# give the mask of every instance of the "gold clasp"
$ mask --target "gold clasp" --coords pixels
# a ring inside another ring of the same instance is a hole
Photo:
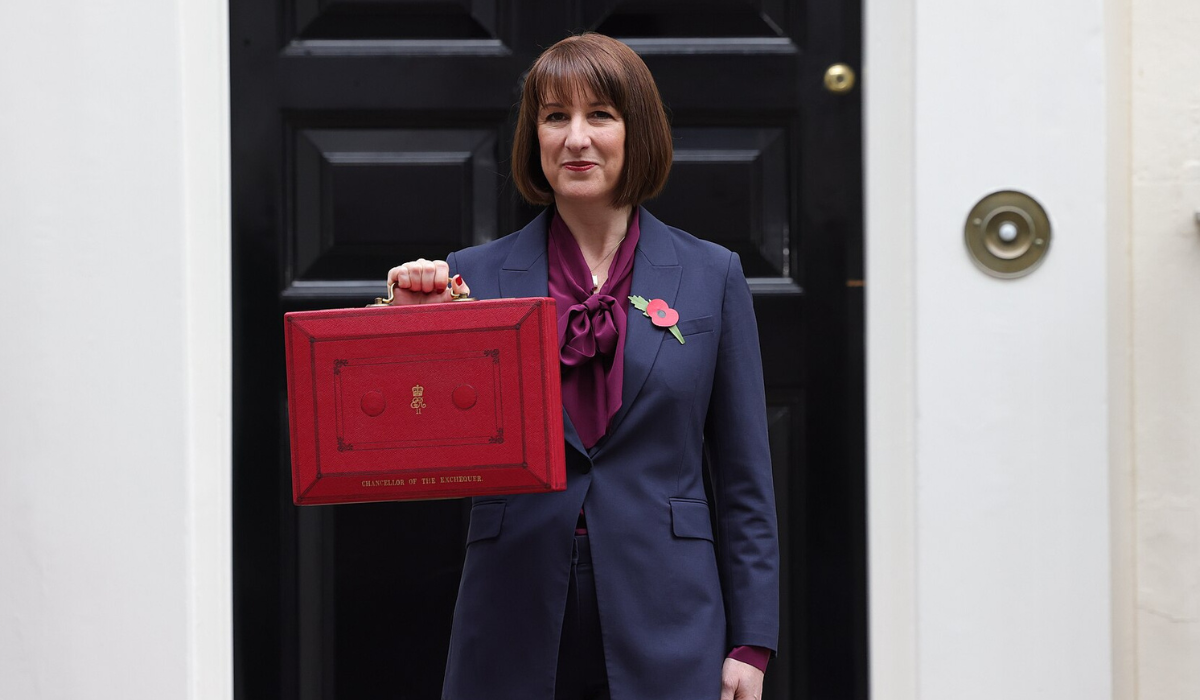
[[[371,307],[390,306],[394,299],[394,290],[396,283],[391,281],[388,286],[388,295],[386,299],[378,297],[376,297],[374,303],[366,305],[368,308]]]
[[[390,306],[395,298],[394,291],[397,283],[393,281],[388,284],[388,296],[385,298],[376,297],[374,303],[366,305],[368,308]],[[455,293],[451,290],[451,301],[457,302],[460,301],[475,301],[475,299]]]

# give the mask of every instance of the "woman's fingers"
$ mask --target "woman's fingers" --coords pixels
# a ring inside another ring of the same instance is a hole
[[[410,268],[408,262],[398,268],[398,273],[395,281],[398,288],[403,289],[411,289],[412,285]]]
[[[449,268],[448,263],[442,260],[433,261],[434,272],[431,291],[441,291],[446,289],[449,284]]]
[[[441,260],[429,261],[422,258],[390,269],[387,277],[388,285],[395,283],[396,287],[394,304],[401,305],[431,303],[451,300],[448,288],[456,294],[469,295],[469,289],[462,280],[461,276],[456,276],[454,280],[450,279],[448,262]]]
[[[730,658],[726,658],[723,664],[722,673],[722,691],[719,700],[760,700],[762,693],[764,674],[755,667],[740,661]]]
[[[456,275],[451,281],[451,291],[456,296],[466,297],[470,295],[470,289],[463,279],[461,275]]]
[[[413,290],[428,293],[434,292],[434,279],[435,271],[433,263],[424,259],[420,259],[414,263],[413,276]]]

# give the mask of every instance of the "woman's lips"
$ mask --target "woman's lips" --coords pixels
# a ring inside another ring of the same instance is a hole
[[[596,166],[596,164],[591,162],[570,162],[564,164],[564,168],[572,171],[581,172],[586,171]]]

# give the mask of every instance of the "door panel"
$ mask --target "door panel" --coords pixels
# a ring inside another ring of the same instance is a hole
[[[352,41],[366,39],[423,40],[449,39],[460,40],[483,40],[499,38],[499,34],[509,3],[498,0],[293,0],[289,5],[294,36],[305,39],[328,39]]]
[[[446,128],[342,129],[299,128],[294,131],[294,167],[290,173],[293,196],[286,232],[291,274],[287,282],[289,286],[313,281],[376,280],[381,276],[380,261],[440,257],[461,248],[494,239],[498,235],[496,211],[500,182],[496,161],[498,134],[495,129]],[[424,206],[424,202],[439,202],[437,207]]]
[[[633,2],[618,0],[580,2],[579,24],[614,37],[637,38],[643,37],[701,39],[732,37],[776,37],[784,33],[789,26],[788,3],[784,0],[775,0],[764,2],[740,2],[736,0],[658,0]]]
[[[739,253],[747,277],[775,277],[789,279],[792,242],[789,229],[789,202],[787,142],[784,128],[756,126],[752,127],[678,127],[673,129],[676,147],[669,185],[662,195],[650,205],[660,219],[700,237],[719,243]]]
[[[700,0],[531,2],[518,0],[288,0],[230,4],[233,105],[235,332],[235,673],[238,698],[438,698],[468,516],[460,501],[298,508],[291,504],[281,320],[286,311],[359,305],[384,292],[380,281],[389,266],[418,257],[432,258],[515,231],[537,213],[519,201],[507,173],[521,77],[540,50],[574,30],[595,29],[621,38],[642,55],[657,79],[674,126],[675,164],[664,194],[647,205],[660,219],[739,252],[755,296],[767,387],[770,442],[779,506],[783,558],[782,647],[767,676],[766,698],[866,698],[861,309],[861,273],[861,136],[857,95],[832,96],[821,88],[821,73],[834,60],[858,65],[858,6],[762,0]]]

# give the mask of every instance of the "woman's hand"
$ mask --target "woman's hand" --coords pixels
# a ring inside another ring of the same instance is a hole
[[[762,693],[764,673],[752,665],[730,658],[725,658],[722,673],[722,688],[720,700],[760,700]]]
[[[447,302],[452,299],[452,295],[465,296],[469,295],[470,289],[458,274],[451,280],[449,276],[449,265],[444,261],[419,259],[414,261],[407,262],[390,270],[387,277],[388,286],[395,282],[393,305],[408,305]]]

